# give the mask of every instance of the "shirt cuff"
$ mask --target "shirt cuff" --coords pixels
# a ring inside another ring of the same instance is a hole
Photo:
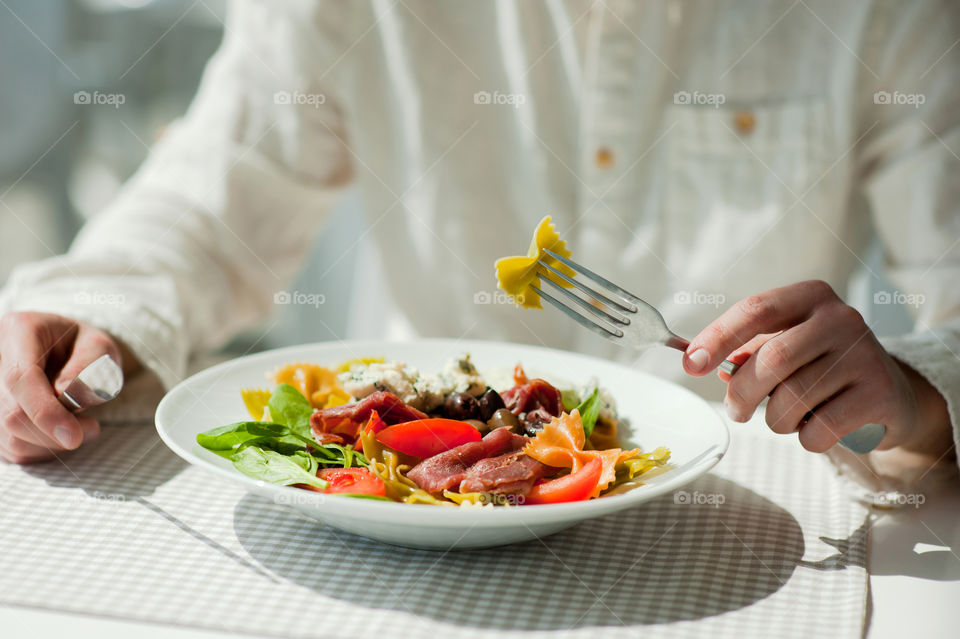
[[[182,331],[175,290],[171,280],[162,276],[128,274],[108,275],[83,275],[83,266],[67,263],[65,257],[52,259],[17,267],[0,297],[0,314],[29,311],[55,314],[86,322],[103,330],[124,343],[146,368],[154,374],[167,391],[185,376],[188,348]]]
[[[897,337],[881,338],[881,343],[890,355],[912,368],[925,378],[946,400],[953,436],[955,449],[960,451],[960,336],[955,329],[939,328]],[[958,466],[960,466],[960,455],[958,455]]]

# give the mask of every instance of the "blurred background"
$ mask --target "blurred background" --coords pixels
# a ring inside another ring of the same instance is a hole
[[[3,0],[0,4],[0,210],[0,287],[18,263],[46,258],[66,251],[77,230],[111,201],[124,181],[133,174],[165,127],[185,112],[199,83],[206,62],[219,46],[223,31],[226,0]],[[347,309],[332,303],[320,307],[280,306],[277,318],[233,342],[230,350],[244,351],[255,343],[258,348],[330,339],[344,335]],[[293,290],[315,290],[305,282],[310,273],[328,272],[324,288],[329,299],[347,299],[356,254],[336,262],[323,256],[343,254],[326,248],[351,244],[360,235],[360,197],[353,192],[336,211]],[[83,92],[123,95],[123,104],[84,104]]]
[[[168,124],[185,111],[195,91],[206,63],[221,41],[226,0],[3,0],[0,4],[0,172],[0,286],[16,264],[65,252],[80,225],[103,209],[145,157],[152,143]],[[231,345],[233,351],[262,348],[342,337],[348,316],[344,307],[326,303],[319,310],[303,305],[278,306],[279,315]],[[347,299],[357,253],[333,263],[324,256],[342,253],[326,249],[351,244],[360,236],[363,220],[359,195],[353,192],[335,213],[293,290],[314,290],[308,283],[309,274],[329,271],[323,285],[329,299]],[[852,303],[862,310],[880,335],[901,334],[912,326],[902,305],[869,303],[875,290],[891,290],[889,285],[864,276],[855,281]],[[124,95],[123,104],[84,104],[80,92]],[[878,274],[883,271],[877,246],[866,262]]]

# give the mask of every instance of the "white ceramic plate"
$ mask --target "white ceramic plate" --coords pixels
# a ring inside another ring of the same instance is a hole
[[[176,454],[226,480],[243,484],[248,490],[274,502],[288,505],[302,514],[345,531],[397,545],[440,549],[490,547],[546,536],[592,518],[643,505],[648,500],[673,491],[708,471],[725,453],[730,439],[724,423],[707,403],[685,388],[621,365],[583,355],[516,344],[456,340],[423,340],[400,343],[369,341],[330,342],[284,348],[232,360],[200,372],[173,388],[159,405],[155,420],[160,437]],[[285,363],[297,361],[331,365],[355,357],[380,356],[408,363],[425,372],[439,372],[446,360],[468,351],[479,370],[511,368],[520,361],[528,373],[552,381],[582,384],[594,377],[614,396],[621,417],[629,420],[629,442],[648,451],[660,445],[670,447],[674,467],[626,494],[577,503],[499,508],[458,508],[379,502],[339,496],[329,496],[295,488],[266,484],[235,471],[230,461],[201,448],[195,441],[196,434],[221,425],[248,419],[240,394],[241,388],[269,386],[266,373]]]

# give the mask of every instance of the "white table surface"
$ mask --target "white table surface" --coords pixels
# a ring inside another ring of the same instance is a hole
[[[918,508],[908,506],[900,510],[883,512],[872,528],[869,561],[871,610],[866,635],[869,639],[899,639],[903,637],[954,638],[958,636],[960,596],[960,481],[925,495],[927,502]],[[12,639],[42,637],[68,637],[72,639],[149,639],[171,637],[175,639],[222,639],[226,634],[212,631],[14,606],[0,605],[0,636]]]

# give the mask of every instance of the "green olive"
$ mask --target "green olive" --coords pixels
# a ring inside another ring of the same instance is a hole
[[[491,430],[502,427],[506,427],[515,432],[520,432],[522,428],[520,420],[512,413],[508,409],[504,408],[496,411],[487,423]]]

